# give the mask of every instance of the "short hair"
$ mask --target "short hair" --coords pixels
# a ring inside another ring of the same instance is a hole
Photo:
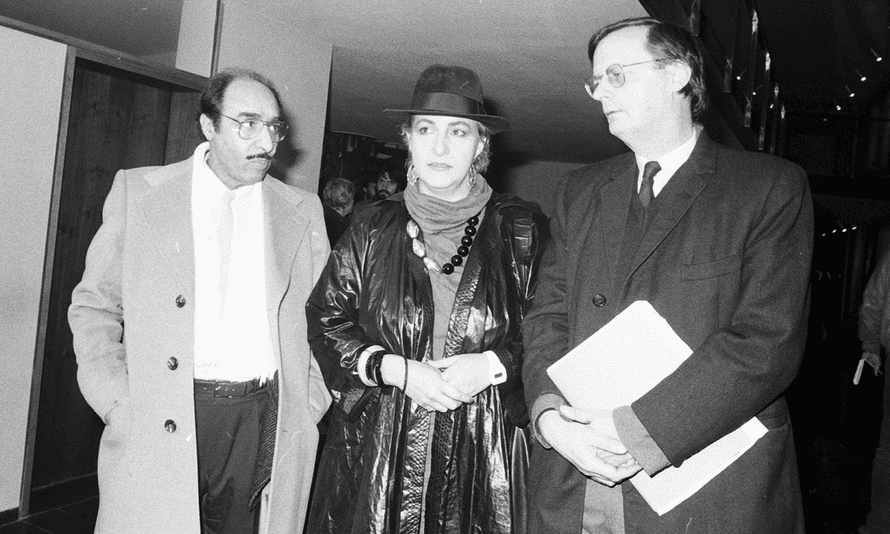
[[[491,130],[483,124],[477,121],[471,119],[467,119],[477,124],[477,131],[479,136],[483,142],[483,148],[472,164],[473,167],[477,173],[482,174],[486,171],[490,162],[491,151],[490,146],[491,135]],[[399,130],[403,142],[407,147],[408,143],[407,137],[413,125],[415,115],[412,115],[401,124]],[[409,155],[405,163],[407,169],[412,163],[412,159],[409,151]]]
[[[674,23],[660,21],[649,17],[642,17],[623,20],[606,26],[597,31],[590,39],[588,46],[588,56],[592,64],[593,56],[598,45],[607,35],[622,29],[633,27],[648,27],[647,40],[647,48],[654,57],[686,64],[691,70],[690,81],[679,91],[682,95],[690,98],[690,107],[692,118],[696,122],[708,105],[707,91],[703,77],[703,56],[698,42],[690,31]]]
[[[349,207],[353,202],[353,197],[355,193],[355,186],[350,180],[338,177],[330,180],[325,186],[322,193],[322,200],[324,204],[333,209],[344,209]]]
[[[200,97],[199,115],[206,115],[212,120],[214,127],[218,129],[224,96],[226,91],[232,82],[239,79],[250,79],[262,84],[272,92],[279,110],[279,114],[283,113],[283,108],[279,93],[272,82],[264,76],[252,70],[241,68],[227,68],[219,71],[210,78]]]

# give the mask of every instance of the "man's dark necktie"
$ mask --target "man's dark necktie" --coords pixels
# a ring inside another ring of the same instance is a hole
[[[662,169],[657,161],[650,161],[645,164],[642,177],[642,183],[639,192],[639,196],[641,204],[646,209],[654,197],[653,185],[654,183],[654,176]]]

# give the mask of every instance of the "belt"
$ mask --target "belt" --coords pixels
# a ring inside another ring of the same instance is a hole
[[[242,397],[266,388],[271,381],[257,378],[247,381],[239,382],[215,380],[210,380],[194,379],[195,394],[201,394],[217,397]]]

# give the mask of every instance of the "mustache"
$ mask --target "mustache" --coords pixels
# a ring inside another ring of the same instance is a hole
[[[254,154],[247,157],[248,160],[256,159],[258,158],[262,158],[271,161],[275,160],[273,155],[266,152],[261,152],[263,153]]]

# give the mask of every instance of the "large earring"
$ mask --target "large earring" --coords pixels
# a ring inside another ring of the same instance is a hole
[[[413,164],[413,162],[409,167],[407,171],[407,180],[411,186],[416,186],[418,180],[418,176]]]
[[[471,188],[475,186],[478,176],[477,171],[476,173],[475,165],[471,165],[471,166],[468,173],[468,180]]]

